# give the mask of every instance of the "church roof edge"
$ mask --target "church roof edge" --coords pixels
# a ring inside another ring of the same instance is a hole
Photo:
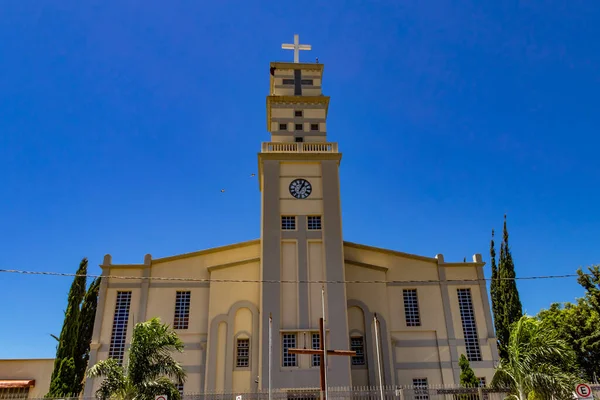
[[[104,263],[99,266],[102,268],[145,268],[155,264],[177,260],[218,252],[230,250],[247,246],[255,245],[260,243],[260,239],[254,239],[252,240],[226,245],[205,249],[192,252],[152,259],[150,258],[150,262],[147,264],[111,264]],[[147,254],[145,258],[149,257]]]
[[[260,239],[255,239],[247,241],[221,246],[215,247],[197,251],[170,256],[159,258],[152,260],[152,264],[177,260],[207,254],[239,248],[256,244],[260,244]]]
[[[270,67],[274,67],[282,69],[291,69],[314,70],[319,70],[321,73],[324,69],[324,64],[320,63],[304,63],[282,62],[274,61],[270,63]]]
[[[442,265],[446,267],[452,267],[456,266],[458,267],[467,265],[474,266],[484,266],[486,262],[480,261],[482,256],[478,255],[478,261],[468,262],[447,262],[443,261],[443,257],[439,261],[437,258],[424,256],[388,249],[372,246],[356,243],[352,242],[344,241],[344,246],[352,247],[358,249],[379,252],[397,256],[405,257],[418,260],[424,261],[431,262]]]
[[[392,255],[401,256],[415,259],[425,261],[437,263],[439,262],[436,258],[407,253],[389,249],[356,243],[352,242],[344,241],[344,246],[347,246],[359,249],[385,253]]]

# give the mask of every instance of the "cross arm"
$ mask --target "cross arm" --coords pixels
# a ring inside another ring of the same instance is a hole
[[[287,350],[289,354],[316,354],[318,355],[323,354],[323,350],[315,349],[289,349]]]
[[[287,349],[288,353],[293,354],[310,354],[319,355],[323,354],[323,350],[317,349]],[[356,356],[356,351],[346,350],[327,350],[327,356]]]

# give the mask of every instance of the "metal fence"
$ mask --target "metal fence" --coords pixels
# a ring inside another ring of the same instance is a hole
[[[488,387],[463,388],[458,386],[429,386],[389,386],[381,387],[377,386],[361,387],[333,387],[328,389],[328,400],[450,400],[504,400],[510,391]],[[269,400],[269,394],[268,389],[250,392],[220,392],[186,393],[182,396],[182,400]],[[318,400],[324,397],[318,388],[298,388],[296,389],[272,389],[271,394],[271,400]],[[0,399],[5,400],[31,399],[26,392],[18,391],[6,391],[0,390]],[[600,399],[600,384],[591,384],[595,399]],[[59,400],[96,400],[95,398],[73,397],[64,396]],[[40,400],[50,400],[48,399],[36,399]]]
[[[344,399],[355,400],[473,400],[503,400],[507,395],[509,391],[482,387],[478,388],[462,388],[454,386],[450,387],[419,387],[409,386],[405,387],[395,386],[380,387],[376,386],[369,387],[355,387],[351,388],[345,387],[336,387],[328,388],[327,396],[328,400],[340,400]],[[269,400],[269,393],[265,390],[249,393],[215,393],[185,394],[182,400]],[[271,390],[271,400],[313,400],[322,399],[324,394],[319,389],[309,388]]]

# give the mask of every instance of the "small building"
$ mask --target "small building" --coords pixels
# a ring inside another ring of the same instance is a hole
[[[45,396],[49,389],[51,376],[54,364],[54,359],[4,359],[0,361],[0,398],[20,399],[33,398],[41,398]]]

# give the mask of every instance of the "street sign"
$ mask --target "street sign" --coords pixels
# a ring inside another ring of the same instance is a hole
[[[591,399],[593,396],[592,390],[590,386],[586,384],[577,384],[575,390],[577,395],[579,399]]]
[[[155,400],[168,400],[168,396],[166,395],[157,395],[156,397],[155,395]]]
[[[241,395],[237,395],[236,398],[236,400],[242,400],[242,396]]]

